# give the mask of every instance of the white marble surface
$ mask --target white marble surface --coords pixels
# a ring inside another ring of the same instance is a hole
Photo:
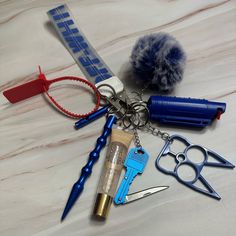
[[[82,75],[69,54],[49,27],[46,11],[66,1],[33,0],[0,0],[0,72],[1,76],[0,87],[1,92],[0,99],[0,236],[53,235],[98,235],[133,235],[140,236],[144,235],[179,236],[190,235],[227,236],[236,234],[236,171],[211,168],[203,173],[222,198],[220,202],[197,193],[181,185],[173,178],[157,171],[154,165],[155,157],[163,145],[162,141],[147,134],[141,134],[142,143],[150,153],[150,160],[143,176],[136,179],[130,191],[134,191],[157,185],[170,185],[170,189],[161,193],[122,207],[112,207],[107,223],[94,222],[90,217],[98,181],[106,150],[102,151],[101,158],[94,167],[92,175],[86,183],[84,192],[65,221],[60,224],[60,217],[72,185],[77,178],[81,168],[85,163],[104,122],[104,118],[77,132],[73,128],[73,120],[68,119],[53,110],[41,95],[14,105],[8,103],[2,95],[3,90],[32,79],[37,74],[37,66],[41,65],[48,78],[54,78],[63,75]],[[185,78],[172,94],[179,96],[203,98],[227,102],[227,110],[220,121],[212,126],[201,131],[172,128],[162,128],[172,134],[179,133],[197,143],[202,144],[220,153],[231,162],[236,163],[236,102],[236,2],[227,0],[172,1],[158,0],[122,0],[110,1],[75,0],[66,2],[91,42],[114,72],[123,79],[131,49],[136,39],[146,33],[164,31],[172,34],[181,42],[188,56]],[[70,92],[65,91],[58,96],[64,99],[70,99]],[[74,96],[85,101],[86,95],[80,92]]]

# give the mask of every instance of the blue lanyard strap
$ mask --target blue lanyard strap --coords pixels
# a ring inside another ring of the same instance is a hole
[[[111,77],[114,75],[112,72],[89,42],[85,36],[76,24],[74,19],[71,13],[66,5],[62,5],[49,11],[48,10],[48,15],[51,21],[63,42],[66,47],[86,77],[91,83],[95,84]]]

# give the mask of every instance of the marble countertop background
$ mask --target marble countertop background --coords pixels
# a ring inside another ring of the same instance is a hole
[[[64,223],[59,222],[72,185],[78,177],[81,168],[85,163],[106,119],[102,118],[87,127],[76,132],[73,128],[74,121],[61,115],[51,108],[41,95],[13,105],[7,102],[1,93],[6,89],[33,79],[37,74],[37,66],[40,65],[49,79],[65,75],[81,76],[82,74],[70,55],[58,39],[48,23],[47,11],[58,5],[66,2],[82,29],[99,53],[111,68],[127,85],[128,89],[132,90],[132,86],[126,75],[126,71],[132,46],[139,37],[149,33],[162,31],[170,33],[178,39],[186,51],[188,58],[184,79],[176,88],[172,95],[187,97],[204,98],[227,103],[227,110],[220,120],[212,126],[200,131],[170,127],[161,128],[172,134],[176,133],[184,135],[194,142],[201,144],[221,154],[232,163],[236,164],[236,10],[236,2],[228,0],[200,0],[196,1],[182,0],[116,0],[112,1],[104,0],[99,1],[91,0],[56,1],[42,0],[0,0],[0,7],[0,128],[0,236],[53,235],[79,236],[90,235],[103,236],[134,235],[138,236],[147,235],[175,236],[200,235],[228,236],[236,234],[236,171],[210,168],[203,175],[221,196],[223,200],[217,201],[193,191],[178,183],[174,178],[162,174],[154,167],[154,162],[163,144],[162,140],[145,133],[140,134],[143,146],[150,152],[150,160],[143,176],[137,178],[131,187],[130,192],[158,185],[171,185],[168,190],[125,206],[112,207],[107,223],[93,221],[90,217],[106,149],[102,150],[101,159],[95,164],[92,175],[87,182],[83,193]],[[72,95],[90,107],[92,102],[86,99],[86,94],[81,91]],[[71,93],[65,90],[57,95],[60,99],[70,101]],[[77,101],[73,100],[76,106]]]

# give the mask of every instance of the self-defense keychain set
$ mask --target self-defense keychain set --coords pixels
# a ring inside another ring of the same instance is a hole
[[[11,89],[4,91],[4,95],[11,103],[15,103],[43,92],[52,104],[64,114],[73,118],[81,118],[74,124],[77,130],[87,125],[101,116],[106,115],[107,119],[101,135],[97,140],[94,149],[90,152],[88,161],[81,171],[79,179],[74,183],[63,213],[61,219],[65,218],[83,191],[85,182],[92,173],[93,166],[99,158],[101,150],[105,147],[108,137],[111,136],[98,187],[96,200],[93,211],[94,216],[103,219],[107,217],[112,202],[118,205],[128,203],[167,189],[169,186],[157,186],[129,194],[129,186],[138,174],[142,174],[149,159],[149,154],[142,146],[138,133],[145,130],[154,136],[162,138],[166,143],[157,156],[156,163],[157,169],[164,173],[175,177],[179,182],[196,191],[216,199],[221,199],[218,194],[203,176],[201,172],[207,166],[230,168],[235,166],[215,152],[198,144],[194,144],[184,137],[176,134],[171,136],[155,127],[153,123],[157,121],[161,123],[186,127],[205,127],[213,122],[216,118],[220,118],[221,114],[225,112],[226,104],[199,99],[159,96],[152,96],[144,102],[140,93],[134,93],[128,96],[122,82],[112,72],[99,56],[78,27],[67,6],[63,5],[47,12],[50,20],[64,44],[84,74],[87,80],[81,78],[69,76],[59,78],[52,80],[47,80],[44,74],[40,71],[37,79]],[[85,84],[94,92],[96,104],[93,109],[85,114],[77,114],[62,107],[49,93],[50,85],[63,80],[72,80]],[[195,175],[194,179],[186,180],[181,176],[179,170],[185,166],[193,168]],[[176,166],[172,170],[162,165],[162,159],[172,158]],[[201,162],[196,162],[190,158],[192,151],[200,153],[202,157]],[[176,151],[171,146],[177,141],[182,143],[184,147],[182,151]],[[125,173],[119,187],[118,186],[123,167],[125,167]],[[135,148],[128,149],[133,139]],[[199,187],[198,182],[204,187]]]

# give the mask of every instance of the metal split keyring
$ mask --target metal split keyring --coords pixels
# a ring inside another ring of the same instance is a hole
[[[149,120],[149,111],[147,107],[146,102],[142,101],[140,96],[138,100],[134,98],[131,99],[131,103],[125,102],[119,98],[117,94],[112,86],[108,84],[102,84],[102,85],[97,86],[98,92],[101,87],[107,87],[112,90],[111,91],[111,96],[109,97],[105,95],[100,92],[101,98],[105,100],[105,105],[111,104],[110,105],[108,109],[108,115],[113,114],[118,114],[118,119],[122,124],[125,129],[139,129],[147,125],[147,124]]]

